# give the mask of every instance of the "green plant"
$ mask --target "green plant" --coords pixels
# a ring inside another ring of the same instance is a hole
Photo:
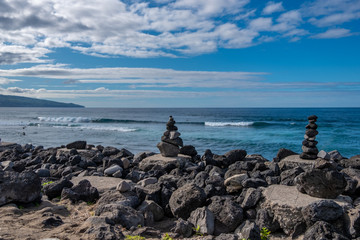
[[[172,240],[174,239],[170,237],[168,233],[165,233],[165,234],[162,239],[163,240]]]
[[[24,209],[24,206],[20,205],[18,205],[18,207],[20,210]]]
[[[203,233],[200,232],[200,227],[198,224],[195,229],[195,227],[192,229],[195,231],[195,235],[202,236],[203,236]]]
[[[50,181],[42,183],[42,186],[45,186],[49,184],[54,183],[53,181]]]
[[[124,239],[129,240],[145,240],[145,237],[144,237],[137,235],[135,236],[127,235],[125,236],[126,238]]]
[[[265,227],[263,227],[260,232],[260,234],[261,240],[266,240],[270,239],[270,234],[271,232]]]
[[[88,201],[87,204],[89,206],[96,204],[94,203],[96,202]]]
[[[139,224],[137,227],[137,228],[141,228],[143,226]]]

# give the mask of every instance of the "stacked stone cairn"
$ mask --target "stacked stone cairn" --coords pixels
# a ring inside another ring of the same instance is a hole
[[[304,159],[313,160],[317,159],[318,149],[316,146],[318,142],[315,140],[317,133],[318,135],[317,127],[318,127],[316,123],[318,117],[316,115],[312,115],[308,117],[309,124],[306,127],[306,132],[304,136],[305,139],[302,143],[302,148],[303,152],[301,153],[300,158]]]
[[[175,125],[175,121],[171,115],[166,125],[167,132],[166,130],[161,138],[161,142],[156,145],[159,149],[162,156],[167,157],[174,157],[178,156],[180,149],[180,147],[183,147],[183,142],[181,138],[180,137],[181,134],[177,131],[178,129]]]

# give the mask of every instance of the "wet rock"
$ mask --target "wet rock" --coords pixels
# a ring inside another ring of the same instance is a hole
[[[171,196],[169,201],[169,205],[174,216],[186,219],[190,216],[191,212],[199,207],[201,207],[205,204],[206,196],[204,190],[200,188],[193,184],[187,184],[173,192]]]

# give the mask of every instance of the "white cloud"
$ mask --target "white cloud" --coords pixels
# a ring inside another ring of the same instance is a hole
[[[282,5],[282,2],[274,3],[276,2],[270,1],[269,1],[264,9],[263,8],[262,14],[268,15],[276,12],[280,12],[285,10]]]
[[[6,85],[8,84],[17,82],[21,82],[21,80],[13,79],[4,78],[0,77],[0,85]]]
[[[255,19],[250,22],[249,27],[254,30],[257,31],[271,31],[272,25],[272,18],[265,18],[262,17]]]
[[[360,18],[360,4],[358,0],[313,0],[297,9],[290,9],[286,12],[281,2],[269,1],[264,9],[255,9],[249,4],[250,0],[156,0],[158,4],[143,0],[130,1],[110,0],[70,0],[66,1],[58,0],[13,0],[1,2],[0,11],[0,64],[33,63],[44,63],[50,61],[47,57],[55,48],[64,47],[89,55],[107,57],[127,56],[139,58],[154,57],[170,57],[189,56],[213,52],[220,48],[241,48],[253,46],[264,41],[270,33],[265,36],[261,36],[263,31],[272,32],[271,38],[274,40],[296,30],[307,31],[305,23],[310,22],[316,27],[342,27],[336,25],[355,20]],[[280,16],[274,19],[261,17],[265,14],[271,14],[277,12],[281,12]],[[298,39],[306,34],[297,34]],[[351,31],[351,27],[346,27]]]
[[[351,34],[349,29],[340,28],[338,29],[330,29],[325,32],[314,35],[313,38],[324,39],[339,38],[351,36],[353,34]]]

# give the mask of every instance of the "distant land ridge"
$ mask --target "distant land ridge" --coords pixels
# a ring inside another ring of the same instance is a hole
[[[38,99],[34,98],[25,97],[8,95],[1,95],[0,93],[0,107],[48,107],[79,108],[84,108],[84,106],[75,104],[73,103],[63,103],[54,101]]]

